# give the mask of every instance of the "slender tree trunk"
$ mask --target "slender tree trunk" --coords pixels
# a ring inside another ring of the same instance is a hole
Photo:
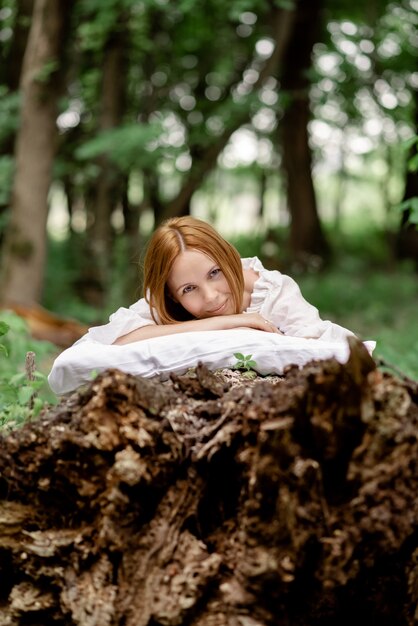
[[[290,100],[281,122],[281,129],[283,156],[283,167],[287,181],[287,189],[288,205],[291,218],[290,229],[290,248],[293,259],[305,264],[311,255],[325,256],[330,252],[323,232],[318,214],[315,193],[312,178],[312,156],[309,144],[308,123],[310,118],[309,95],[309,81],[306,74],[311,65],[312,49],[317,37],[322,0],[299,0],[294,28],[286,53],[281,88],[289,94]]]
[[[87,268],[89,281],[98,288],[97,293],[105,296],[112,257],[112,245],[113,235],[111,223],[111,216],[121,192],[123,181],[119,171],[105,154],[98,161],[100,172],[92,193],[90,201],[92,214],[94,218],[88,234],[88,254],[90,261]],[[125,105],[125,95],[126,73],[125,69],[126,25],[122,16],[114,33],[111,34],[106,46],[103,64],[103,70],[101,102],[100,132],[115,128],[121,123]]]
[[[397,239],[397,257],[403,259],[412,259],[415,263],[416,268],[418,269],[418,225],[409,223],[410,210],[408,209],[403,212],[401,220],[400,227]],[[418,197],[418,171],[412,171],[408,169],[406,175],[404,194],[403,201]],[[418,96],[415,92],[415,132],[418,133]],[[415,144],[411,149],[410,158],[417,157],[417,147]]]
[[[142,283],[141,285],[142,273],[140,270],[140,264],[141,256],[144,246],[144,242],[139,227],[140,218],[143,207],[141,203],[136,205],[132,205],[129,200],[128,193],[128,176],[124,181],[124,188],[122,196],[122,204],[124,219],[124,235],[123,240],[126,262],[123,266],[126,268],[123,287],[123,294],[127,302],[131,302],[139,298],[142,292]]]
[[[63,51],[64,33],[72,3],[70,1],[63,3],[58,0],[36,0],[28,42],[24,58],[20,85],[22,94],[21,122],[15,147],[16,165],[11,204],[11,220],[5,237],[0,294],[2,300],[30,304],[41,300],[46,252],[46,226],[48,211],[48,195],[51,177],[51,171],[56,148],[57,129],[56,124],[58,98],[61,84],[58,74]]]
[[[21,76],[22,63],[27,43],[30,25],[30,21],[33,11],[34,0],[17,0],[15,9],[16,17],[13,27],[13,31],[12,40],[6,57],[3,63],[0,64],[0,83],[6,85],[9,93],[13,93],[18,89]],[[3,139],[0,143],[0,155],[12,158],[16,136],[15,130],[10,129],[10,132]],[[4,202],[0,204],[0,213],[2,214],[6,212],[9,206],[10,198],[6,198]]]
[[[265,224],[266,222],[266,207],[265,203],[266,193],[268,186],[268,181],[266,169],[262,168],[260,173],[259,182],[259,198],[258,215],[260,220]]]
[[[34,6],[34,0],[16,0],[16,6],[15,10],[16,16],[15,22],[13,26],[13,33],[11,42],[6,61],[0,69],[1,82],[5,83],[10,91],[14,91],[18,89],[21,76],[23,60],[28,38],[30,28],[30,24]]]

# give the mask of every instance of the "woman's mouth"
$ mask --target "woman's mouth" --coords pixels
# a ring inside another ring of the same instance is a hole
[[[225,309],[227,304],[227,299],[225,302],[218,307],[209,311],[209,314],[212,315],[217,315],[222,313]]]

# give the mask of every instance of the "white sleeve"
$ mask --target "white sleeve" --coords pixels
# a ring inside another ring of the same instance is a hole
[[[321,320],[317,308],[307,302],[301,293],[299,286],[292,278],[277,271],[265,271],[264,277],[270,285],[260,312],[265,317],[274,322],[281,331],[286,335],[303,338],[312,338],[330,341],[341,341],[355,334],[348,330],[330,321]]]
[[[90,328],[86,334],[77,341],[75,345],[86,341],[110,345],[119,337],[144,326],[155,324],[148,303],[143,298],[128,308],[121,307],[109,317],[109,323],[102,325]]]

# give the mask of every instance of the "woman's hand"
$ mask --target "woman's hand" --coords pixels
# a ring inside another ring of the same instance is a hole
[[[279,334],[283,334],[274,324],[262,316],[258,313],[243,313],[237,314],[210,317],[183,323],[193,325],[195,330],[217,330],[241,328],[250,328],[267,332]],[[193,330],[190,326],[187,330]]]

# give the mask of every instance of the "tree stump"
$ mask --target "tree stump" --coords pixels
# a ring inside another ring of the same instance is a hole
[[[352,341],[349,363],[342,365],[333,360],[312,362],[301,369],[292,366],[277,383],[258,379],[233,388],[222,376],[199,366],[194,373],[164,382],[137,378],[111,369],[34,422],[2,436],[0,460],[0,626],[274,626],[349,626],[356,622],[396,626],[416,624],[418,583],[418,386],[378,370],[361,344]]]

